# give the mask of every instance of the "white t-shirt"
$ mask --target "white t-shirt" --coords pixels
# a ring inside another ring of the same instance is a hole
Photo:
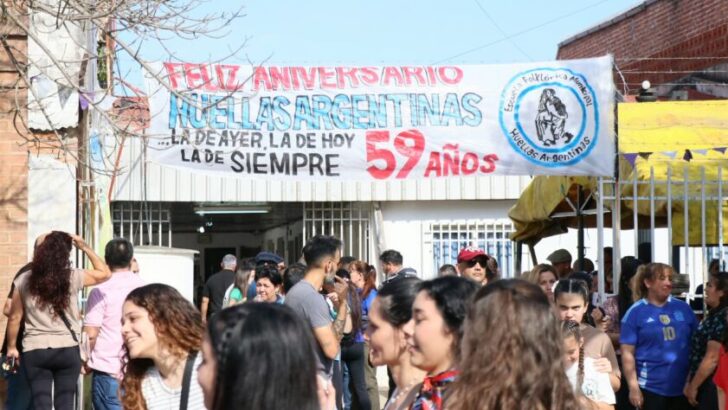
[[[616,404],[615,395],[610,382],[609,373],[597,372],[594,367],[594,359],[585,356],[584,361],[584,376],[581,388],[583,395],[593,401],[608,404]],[[566,372],[568,378],[573,388],[576,389],[578,370],[578,362],[572,365]]]
[[[142,382],[142,393],[149,410],[179,410],[180,406],[181,388],[173,389],[165,385],[158,370],[153,366],[146,374]],[[197,371],[202,359],[202,353],[198,352],[193,368],[188,399],[188,410],[205,410],[203,392],[197,380]]]

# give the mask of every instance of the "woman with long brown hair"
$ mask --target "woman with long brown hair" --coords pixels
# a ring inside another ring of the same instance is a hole
[[[459,374],[460,345],[463,338],[463,325],[468,307],[480,284],[466,277],[445,276],[420,283],[418,292],[412,306],[412,318],[403,328],[409,351],[411,364],[427,373],[412,405],[411,410],[443,410],[443,399],[448,390]]]
[[[363,335],[369,324],[369,313],[372,303],[377,296],[376,281],[376,270],[371,266],[361,260],[357,260],[349,263],[350,281],[359,291],[361,302],[361,331]],[[369,345],[365,340],[364,345],[363,358],[366,388],[372,409],[380,409],[378,384],[376,376],[376,370],[372,365],[369,359]]]
[[[102,283],[110,277],[110,271],[102,259],[78,236],[58,231],[54,231],[38,239],[30,270],[18,276],[14,283],[17,290],[13,295],[6,337],[8,346],[7,357],[19,360],[19,354],[16,341],[21,321],[25,323],[22,361],[31,389],[34,409],[55,409],[64,410],[73,408],[77,382],[81,366],[79,343],[81,329],[78,300],[78,293],[84,287]],[[93,266],[93,270],[72,269],[70,258],[73,245],[86,254]]]
[[[563,354],[562,338],[557,319],[544,292],[537,285],[518,279],[494,281],[479,290],[466,315],[459,363],[460,375],[451,387],[445,399],[445,408],[456,410],[501,409],[562,410],[575,410],[579,407],[565,372],[561,358]]]
[[[189,373],[200,366],[201,355],[197,354],[201,347],[204,329],[200,312],[175,289],[164,284],[151,284],[136,289],[129,294],[123,306],[122,329],[125,350],[121,388],[123,392],[122,403],[125,410],[179,409],[181,400],[187,400],[189,410],[205,409],[202,390],[195,375]],[[186,398],[183,392],[183,381],[186,377],[190,381]]]

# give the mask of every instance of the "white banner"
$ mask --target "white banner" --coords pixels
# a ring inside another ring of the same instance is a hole
[[[377,180],[500,175],[581,175],[604,176],[613,174],[615,149],[613,108],[614,92],[611,55],[601,58],[525,64],[497,65],[352,67],[242,66],[219,64],[158,63],[158,75],[148,77],[151,120],[150,131],[150,158],[162,164],[235,176],[270,179]]]

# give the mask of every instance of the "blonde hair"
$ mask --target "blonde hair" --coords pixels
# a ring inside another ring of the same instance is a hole
[[[532,270],[525,273],[521,278],[533,284],[539,284],[540,279],[540,275],[544,272],[552,272],[557,280],[559,278],[558,274],[553,266],[554,265],[542,263],[535,266]]]
[[[633,301],[637,301],[647,297],[648,293],[648,289],[645,283],[646,280],[653,281],[663,272],[666,270],[673,271],[672,267],[666,264],[660,263],[652,263],[648,264],[640,265],[637,270],[631,281],[631,287],[633,295]]]

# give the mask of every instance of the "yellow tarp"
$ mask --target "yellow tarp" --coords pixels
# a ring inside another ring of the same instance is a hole
[[[636,158],[634,168],[625,160],[620,160],[620,179],[632,182],[636,175],[638,181],[650,181],[650,167],[655,175],[655,197],[666,196],[668,189],[666,184],[668,167],[671,173],[673,244],[684,245],[684,176],[687,169],[689,182],[688,189],[690,197],[700,196],[703,189],[707,197],[717,196],[718,169],[722,167],[723,197],[728,197],[728,154],[713,148],[728,147],[728,101],[699,102],[629,103],[618,105],[619,145],[620,153],[644,153]],[[517,230],[511,239],[533,244],[545,237],[565,232],[567,227],[577,227],[575,218],[552,218],[553,213],[571,210],[564,198],[569,198],[575,204],[577,184],[581,185],[586,193],[597,190],[597,178],[554,177],[538,176],[528,186],[509,213]],[[701,244],[701,201],[692,199],[688,204],[689,244],[696,245]],[[718,240],[718,201],[706,201],[706,243],[715,244]],[[632,228],[634,201],[622,201],[621,213],[622,229]],[[640,227],[649,227],[650,201],[642,199],[636,203]],[[666,226],[667,214],[667,200],[658,200],[654,205],[657,226]],[[723,241],[728,244],[728,202],[724,201],[722,208],[723,216]],[[649,197],[650,184],[637,185],[639,197]],[[622,195],[632,197],[632,185],[622,187]],[[691,151],[693,159],[689,162],[682,159],[686,149]],[[586,219],[586,226],[596,227],[596,220],[593,216]],[[605,227],[611,223],[611,215],[604,215]],[[700,183],[703,171],[708,185]]]

